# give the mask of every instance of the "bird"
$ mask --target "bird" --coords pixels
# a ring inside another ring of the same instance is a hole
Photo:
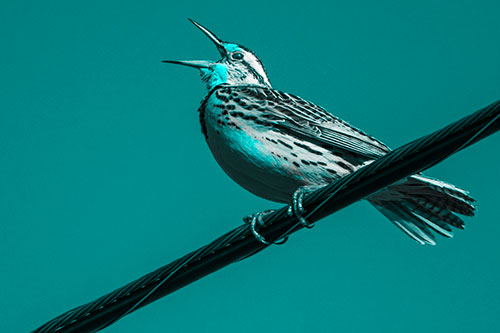
[[[303,216],[304,210],[302,203],[304,195],[339,179],[387,154],[391,149],[379,140],[328,112],[322,107],[300,97],[273,88],[262,62],[253,51],[237,43],[223,41],[207,28],[193,20],[188,19],[213,42],[221,56],[219,61],[199,60],[163,60],[163,62],[196,68],[200,71],[201,79],[206,85],[208,93],[203,99],[198,110],[202,132],[214,157],[220,166],[236,183],[257,196],[279,203],[290,203],[289,214],[295,214],[303,226],[311,226]],[[407,235],[420,244],[436,245],[435,234],[453,238],[453,228],[464,229],[465,224],[458,215],[475,216],[474,200],[467,191],[449,183],[419,173],[410,176],[367,197],[368,202],[372,205]],[[252,222],[262,222],[262,218],[268,211],[252,215]],[[266,242],[260,235],[254,233],[262,242]]]

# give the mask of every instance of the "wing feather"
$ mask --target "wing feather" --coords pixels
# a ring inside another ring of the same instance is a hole
[[[226,87],[236,92],[241,100],[248,100],[245,102],[261,104],[264,100],[266,106],[257,109],[267,116],[262,118],[272,119],[272,124],[275,129],[297,137],[303,140],[313,142],[327,148],[333,148],[345,150],[368,159],[373,159],[384,155],[391,150],[380,141],[334,116],[321,107],[296,96],[268,88],[252,86],[242,86],[238,87]]]

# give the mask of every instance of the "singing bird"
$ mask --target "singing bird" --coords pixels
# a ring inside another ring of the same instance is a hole
[[[183,61],[165,60],[164,62],[193,67],[200,71],[201,79],[207,86],[208,93],[201,103],[199,114],[202,131],[210,149],[218,163],[234,181],[255,195],[275,202],[290,203],[291,210],[306,227],[308,222],[303,218],[302,200],[304,193],[330,183],[387,154],[391,150],[382,142],[329,113],[321,107],[297,96],[274,89],[271,84],[262,62],[251,50],[237,43],[224,42],[213,33],[195,21],[189,20],[214,43],[222,58],[217,61]],[[451,226],[463,229],[465,224],[455,213],[470,216],[474,215],[474,199],[469,196],[468,192],[451,184],[419,174],[415,174],[368,197],[368,201],[399,228],[420,244],[435,244],[434,232],[450,238],[453,234]],[[252,218],[261,221],[263,215],[257,214]]]

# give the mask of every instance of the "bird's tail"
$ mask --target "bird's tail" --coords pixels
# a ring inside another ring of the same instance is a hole
[[[467,191],[445,182],[418,174],[409,177],[369,197],[368,200],[385,216],[408,235],[419,243],[435,245],[434,233],[449,237],[453,236],[452,226],[464,230],[464,223],[455,213],[468,216],[473,216],[475,211],[474,199],[470,197]]]

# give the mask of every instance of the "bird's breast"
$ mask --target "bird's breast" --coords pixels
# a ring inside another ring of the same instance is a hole
[[[207,143],[217,162],[230,177],[240,185],[258,196],[271,200],[281,202],[288,202],[293,191],[298,187],[305,184],[295,165],[291,164],[285,154],[274,148],[265,128],[262,124],[255,123],[256,117],[250,113],[245,114],[244,110],[237,109],[230,100],[222,100],[214,94],[205,102],[202,122],[204,123]]]
[[[269,168],[276,167],[278,161],[268,149],[260,136],[262,130],[250,120],[244,116],[241,110],[236,111],[234,105],[229,101],[221,101],[216,95],[208,101],[204,114],[204,119],[207,137],[207,142],[212,152],[218,161],[225,165],[234,165],[231,167],[246,167]]]

